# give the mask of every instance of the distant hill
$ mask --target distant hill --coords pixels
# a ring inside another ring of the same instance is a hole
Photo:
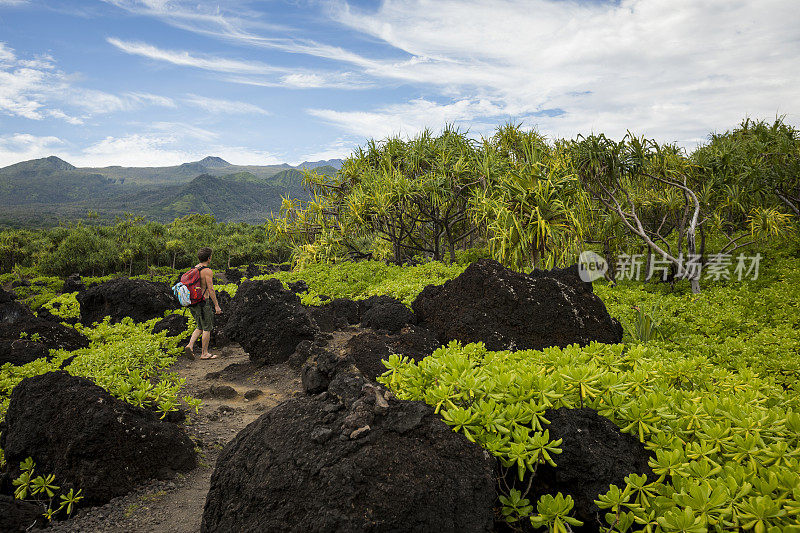
[[[65,161],[55,156],[49,156],[49,157],[20,162],[0,169],[5,172],[10,174],[22,172],[47,172],[75,170],[77,168]]]
[[[218,221],[260,223],[272,213],[279,211],[283,196],[307,196],[299,182],[287,179],[278,183],[262,180],[249,173],[237,173],[223,176],[203,174],[185,184],[163,187],[110,200],[103,205],[105,209],[120,212],[132,212],[165,222],[190,214],[212,214]]]
[[[212,213],[221,221],[243,221],[260,222],[272,211],[278,212],[282,196],[307,197],[302,185],[303,169],[333,176],[341,166],[341,159],[303,163],[295,167],[287,164],[269,165],[235,165],[217,156],[207,156],[200,160],[167,167],[125,167],[119,166],[79,168],[55,156],[21,162],[0,169],[0,223],[19,225],[37,224],[50,225],[55,222],[84,217],[88,211],[96,211],[105,219],[127,211],[167,221],[191,213]]]
[[[343,161],[342,159],[331,159],[329,160],[324,160],[312,162],[306,161],[296,166],[296,168],[301,169],[314,169],[318,167],[326,166],[330,166],[337,170],[341,168]]]
[[[230,163],[221,158],[213,156],[208,156],[203,159],[197,162],[199,164],[209,169],[218,168],[223,168],[232,166]]]
[[[0,205],[21,205],[37,203],[65,203],[79,201],[87,197],[106,198],[122,191],[113,180],[100,174],[77,168],[54,156],[32,160],[19,163],[0,169]]]

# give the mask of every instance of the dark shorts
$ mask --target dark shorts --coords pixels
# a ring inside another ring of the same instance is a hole
[[[196,328],[205,331],[212,331],[214,322],[214,309],[212,308],[212,304],[210,300],[206,300],[197,304],[189,306],[189,308],[196,324]]]

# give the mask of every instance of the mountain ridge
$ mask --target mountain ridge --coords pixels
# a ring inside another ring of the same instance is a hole
[[[336,173],[338,168],[324,162],[338,164],[340,160],[306,162],[296,167],[285,163],[277,165],[235,165],[217,156],[207,156],[199,160],[168,167],[77,167],[55,156],[42,158],[24,161],[0,168],[0,224],[25,225],[45,225],[83,218],[89,211],[100,213],[102,219],[110,219],[124,212],[134,212],[163,220],[196,212],[212,213],[221,221],[260,221],[272,211],[278,211],[282,197],[308,198],[302,184],[303,169],[331,175]],[[223,178],[222,181],[209,180],[209,176]],[[203,175],[203,180],[194,181]]]

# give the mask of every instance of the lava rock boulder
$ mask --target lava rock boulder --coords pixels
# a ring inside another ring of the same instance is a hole
[[[285,363],[293,353],[300,342],[313,339],[317,331],[297,295],[283,288],[279,280],[272,278],[267,280],[255,281],[247,281],[241,284],[230,304],[224,333],[231,341],[239,343],[249,355],[251,361],[259,365]]]
[[[69,293],[80,292],[86,290],[85,284],[83,282],[79,274],[74,274],[64,280],[61,292],[65,294]]]
[[[309,288],[307,284],[304,280],[299,280],[297,281],[288,283],[287,285],[288,289],[296,294],[307,292]]]
[[[28,319],[20,320],[10,324],[6,323],[0,323],[0,366],[8,362],[17,365],[23,365],[43,357],[49,357],[50,349],[61,349],[72,351],[89,346],[89,340],[81,333],[70,327],[55,322],[33,317]]]
[[[651,456],[638,439],[630,435],[622,433],[618,427],[606,418],[589,408],[576,409],[560,408],[546,411],[543,416],[551,423],[547,426],[551,440],[563,439],[561,445],[562,453],[554,457],[557,467],[544,464],[538,466],[536,475],[533,479],[531,501],[537,501],[540,496],[547,493],[554,495],[558,492],[571,495],[575,503],[573,515],[585,524],[579,531],[599,531],[599,526],[607,526],[597,520],[604,515],[594,502],[598,495],[607,492],[611,483],[621,487],[625,486],[624,477],[633,473],[647,475],[650,482],[656,479],[648,463]],[[509,479],[510,483],[519,484],[514,471]]]
[[[414,322],[414,314],[403,303],[396,299],[388,296],[381,296],[368,298],[362,305],[363,311],[360,324],[364,327],[370,327],[377,330],[384,330],[392,333],[396,333],[405,326]]]
[[[171,337],[178,337],[182,338],[187,336],[187,331],[189,320],[186,316],[179,314],[171,314],[156,323],[153,328],[153,333],[159,333],[166,330],[166,336]]]
[[[119,322],[125,317],[129,317],[136,322],[143,322],[154,318],[163,317],[166,311],[178,308],[178,302],[167,284],[126,278],[117,278],[91,287],[77,295],[81,311],[81,323],[87,325],[101,321],[107,316],[111,317],[111,322]]]
[[[33,317],[33,313],[23,303],[16,301],[16,294],[0,289],[0,324],[6,324],[15,322],[19,320]]]
[[[12,478],[19,475],[18,464],[31,456],[40,472],[52,473],[63,491],[72,488],[83,490],[85,505],[100,505],[129,492],[138,485],[153,478],[162,479],[171,477],[174,473],[192,470],[197,465],[193,444],[182,427],[159,419],[155,413],[134,406],[116,398],[89,380],[60,371],[24,379],[13,390],[5,420],[6,428],[0,437],[0,445],[4,450]]]
[[[205,533],[235,531],[344,532],[434,531],[439,532],[489,532],[493,525],[493,508],[496,498],[493,462],[483,449],[452,430],[425,403],[397,401],[379,387],[365,387],[360,397],[351,404],[342,404],[333,398],[300,397],[280,404],[248,426],[224,448],[217,462],[206,501],[201,529]]]
[[[536,271],[530,275],[509,270],[493,260],[481,259],[472,264],[459,276],[440,286],[427,286],[417,297],[412,305],[419,325],[434,331],[442,345],[454,339],[464,343],[483,342],[489,350],[520,349],[541,349],[551,346],[565,347],[574,343],[584,346],[593,341],[616,343],[621,342],[623,331],[621,325],[611,317],[602,301],[594,294],[590,283],[583,282],[578,275],[576,266],[554,271]]]
[[[221,348],[226,346],[231,342],[225,333],[225,328],[231,313],[231,308],[232,298],[227,292],[221,291],[216,291],[216,296],[222,312],[214,316],[214,325],[211,336],[211,345],[217,348]]]
[[[331,332],[345,328],[349,325],[360,323],[359,305],[356,301],[345,298],[337,298],[331,300],[320,306],[308,306],[308,312],[317,327],[324,332]]]
[[[28,502],[19,500],[15,500],[13,496],[0,494],[0,532],[8,533],[19,532],[25,532],[35,528],[42,528],[46,526],[46,521],[43,515],[41,506]]]
[[[392,353],[408,357],[415,361],[419,361],[434,352],[440,345],[435,334],[430,331],[414,326],[409,326],[392,335],[378,332],[366,331],[351,338],[345,346],[345,352],[353,361],[355,365],[365,377],[373,380],[387,370],[383,363]]]
[[[229,268],[224,271],[225,278],[228,283],[234,283],[238,284],[241,280],[244,275],[241,270],[236,269],[232,268]]]
[[[304,391],[308,394],[317,394],[326,391],[330,383],[338,372],[343,371],[356,372],[352,358],[327,349],[324,345],[305,341],[298,347],[298,351],[307,354],[307,359],[301,368],[301,380]]]

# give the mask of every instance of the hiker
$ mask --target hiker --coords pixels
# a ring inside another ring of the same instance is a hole
[[[198,251],[198,258],[199,262],[194,268],[199,272],[203,299],[198,303],[188,306],[194,319],[196,326],[185,349],[185,355],[194,361],[194,344],[201,335],[201,354],[200,359],[213,359],[218,356],[207,351],[214,322],[214,312],[212,312],[211,303],[213,302],[215,313],[220,315],[221,311],[213,285],[213,271],[208,267],[213,251],[205,246]]]

